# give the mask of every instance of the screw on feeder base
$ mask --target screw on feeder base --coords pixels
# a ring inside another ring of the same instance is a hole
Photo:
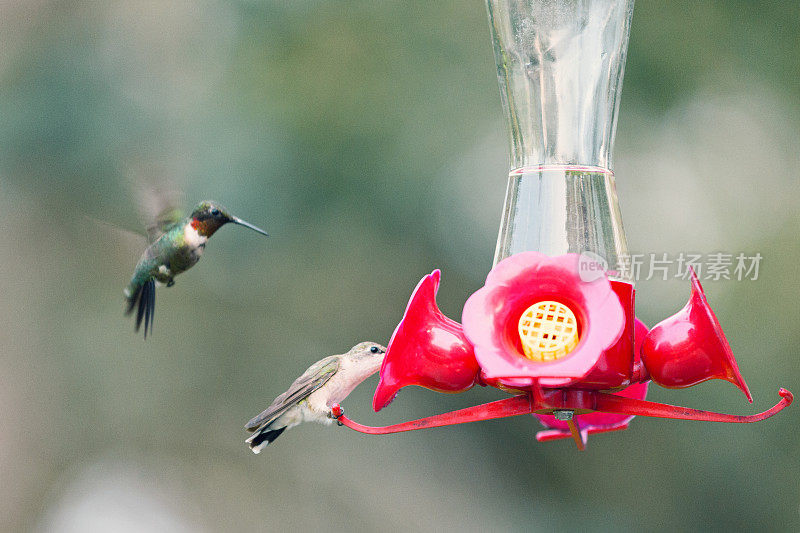
[[[574,417],[574,410],[557,409],[552,411],[552,415],[559,421],[567,422],[571,434],[579,450],[581,451],[585,450],[585,436],[581,433]]]

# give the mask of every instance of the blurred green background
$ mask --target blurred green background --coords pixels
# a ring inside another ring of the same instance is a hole
[[[760,424],[737,426],[639,418],[624,432],[595,436],[583,454],[570,442],[538,444],[536,420],[524,417],[382,437],[313,425],[293,429],[256,457],[245,447],[243,426],[313,361],[364,340],[387,342],[419,277],[441,267],[440,307],[455,320],[491,266],[508,170],[505,131],[485,10],[482,2],[323,1],[151,2],[17,0],[0,3],[0,209],[4,226],[0,232],[0,531],[457,530],[617,530],[800,529],[798,407]],[[800,393],[798,280],[800,89],[800,4],[793,2],[639,0],[634,15],[615,152],[615,171],[631,251],[760,253],[764,256],[758,281],[707,281],[707,291],[756,400],[750,407],[734,387],[719,380],[679,392],[652,386],[652,400],[737,413],[760,412],[776,402],[779,385]],[[123,315],[122,293],[145,242],[120,229],[139,230],[135,182],[143,176],[184,188],[186,205],[212,198],[273,235],[267,240],[245,230],[225,228],[208,246],[205,260],[158,296],[154,334],[145,343]],[[450,396],[412,387],[377,416],[370,407],[374,376],[353,393],[344,407],[357,420],[378,426],[504,397],[492,388]],[[640,281],[637,312],[650,326],[679,309],[688,298],[688,282]]]

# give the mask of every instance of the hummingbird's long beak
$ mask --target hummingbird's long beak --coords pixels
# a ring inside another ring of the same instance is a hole
[[[266,236],[270,236],[265,231],[241,219],[237,217],[231,217],[231,221],[236,224],[246,227]]]

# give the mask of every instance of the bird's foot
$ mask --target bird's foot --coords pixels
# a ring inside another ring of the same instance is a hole
[[[166,287],[171,287],[175,284],[174,279],[170,279],[166,284]]]
[[[341,406],[337,403],[332,406],[329,416],[337,421],[337,425],[342,426],[343,424],[339,419],[343,414],[343,410]]]

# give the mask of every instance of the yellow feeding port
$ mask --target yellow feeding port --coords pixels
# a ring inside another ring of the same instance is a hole
[[[574,314],[570,308],[558,302],[552,301],[540,301],[527,308],[519,319],[518,330],[525,356],[530,360],[542,362],[556,360],[568,354],[577,345],[579,340],[577,322]]]

